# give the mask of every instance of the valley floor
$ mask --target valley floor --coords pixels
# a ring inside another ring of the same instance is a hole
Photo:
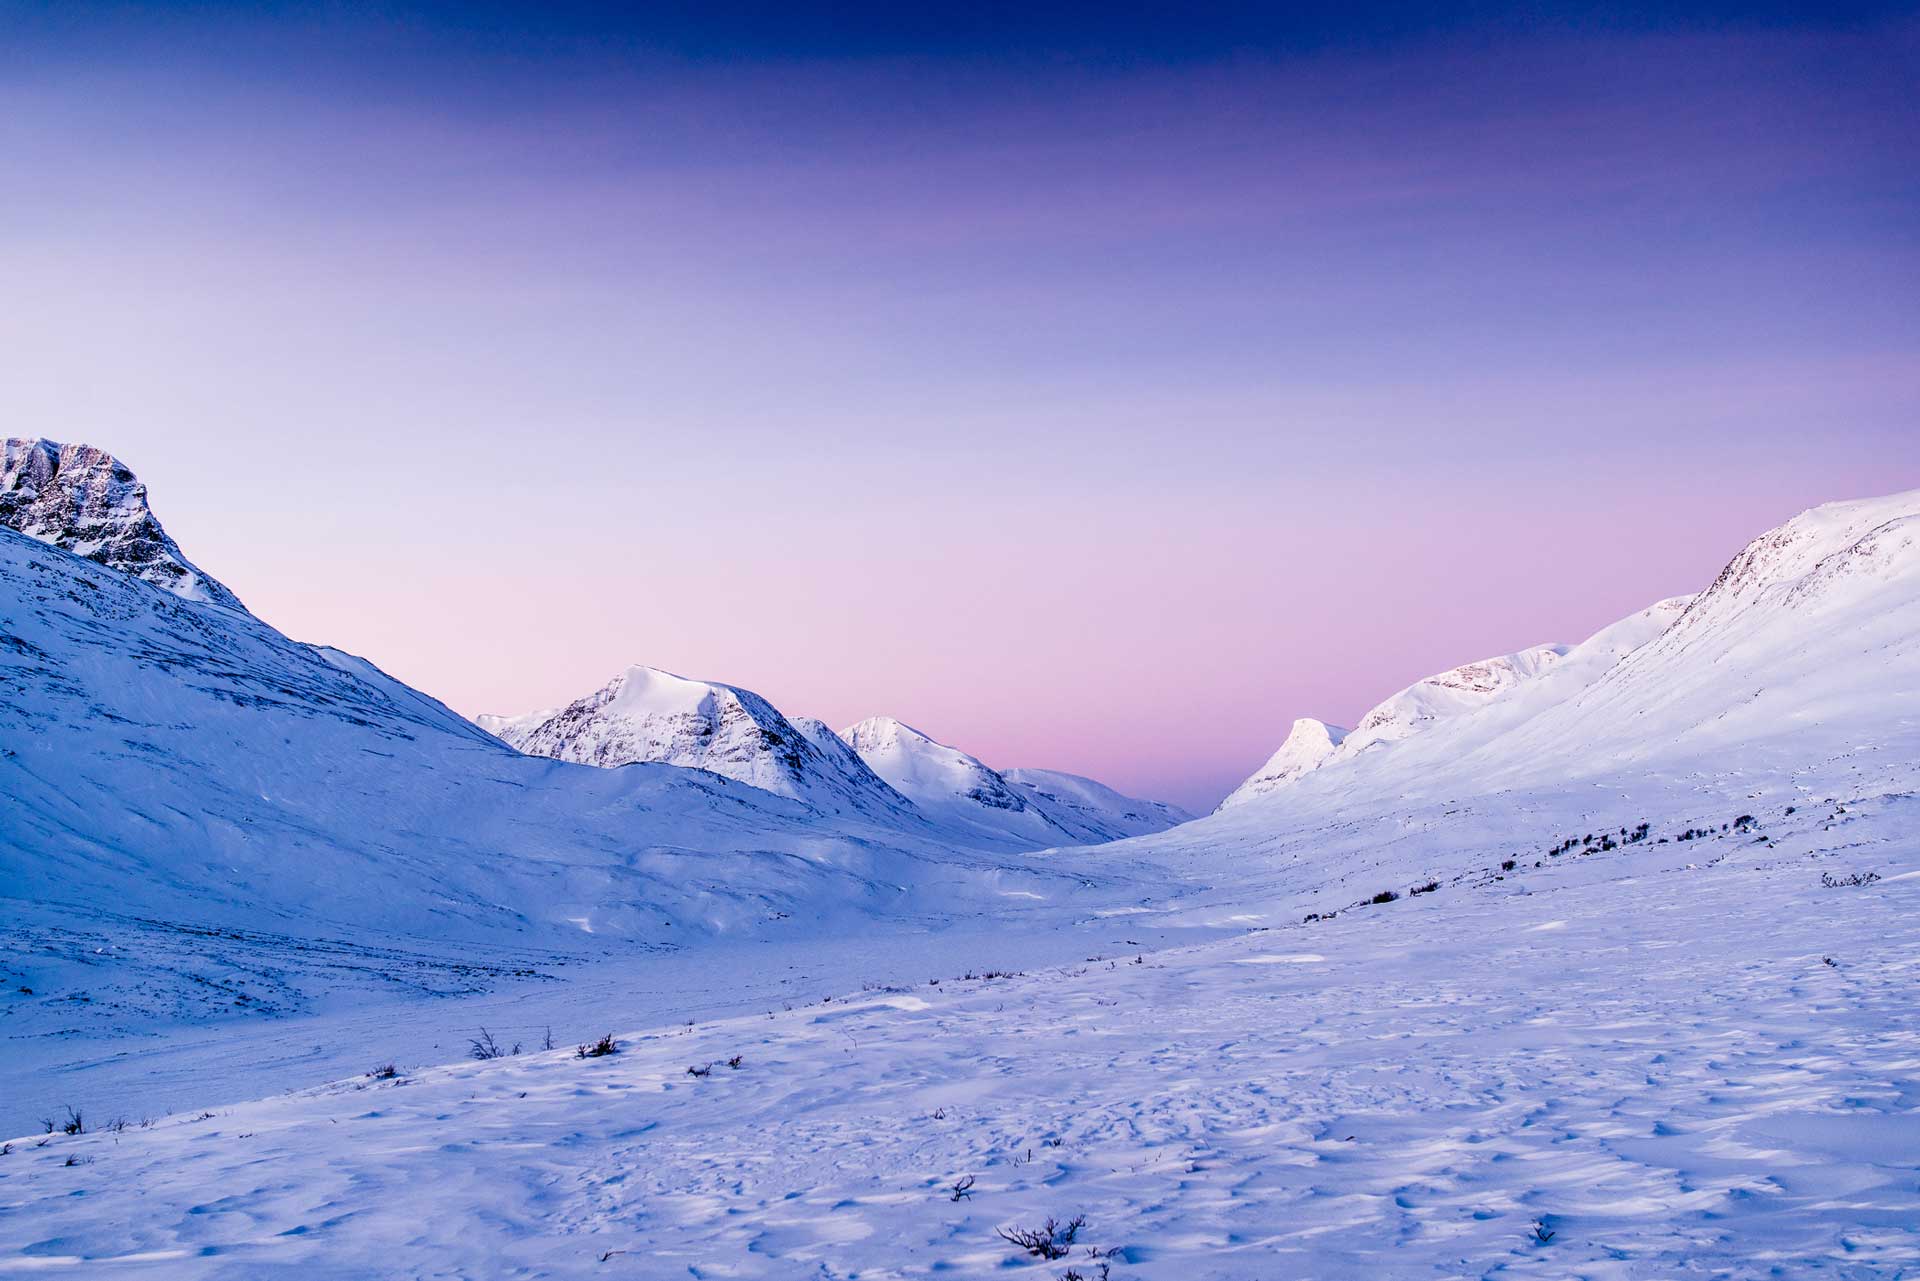
[[[16,1139],[0,1161],[0,1271],[119,1276],[1039,1277],[1226,1278],[1920,1276],[1920,842],[1920,806],[1895,797],[1818,848],[1725,842],[1652,846],[1500,874],[1492,864],[1428,894],[1184,949],[1122,952],[1011,976],[919,978],[782,1010],[624,1034],[617,1055],[582,1060],[570,1048],[368,1077],[110,1133]],[[1041,1261],[1000,1237],[1047,1220],[1085,1219],[1068,1257]]]

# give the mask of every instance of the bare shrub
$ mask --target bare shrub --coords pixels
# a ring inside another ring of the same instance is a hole
[[[1096,1271],[1089,1273],[1082,1272],[1076,1267],[1070,1267],[1060,1276],[1059,1281],[1110,1281],[1111,1272],[1109,1263],[1105,1261],[1095,1263]]]
[[[376,1080],[389,1080],[394,1079],[399,1075],[395,1064],[390,1062],[364,1074],[370,1078]]]
[[[618,1046],[609,1032],[595,1042],[578,1046],[576,1052],[576,1057],[583,1059],[601,1057],[618,1053]]]
[[[956,1202],[971,1198],[971,1190],[976,1180],[975,1176],[969,1175],[963,1177],[955,1182],[950,1189],[950,1200]]]
[[[489,1031],[482,1026],[478,1037],[470,1038],[470,1057],[476,1060],[487,1061],[506,1056],[507,1051],[501,1047]]]
[[[1063,1225],[1051,1215],[1038,1229],[999,1229],[996,1234],[1007,1242],[1020,1248],[1032,1256],[1048,1260],[1056,1260],[1067,1256],[1085,1222],[1085,1215],[1078,1215]]]

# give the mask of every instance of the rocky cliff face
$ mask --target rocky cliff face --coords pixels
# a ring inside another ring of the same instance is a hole
[[[8,438],[0,452],[0,524],[133,576],[186,599],[245,610],[233,592],[189,561],[162,527],[148,505],[146,488],[127,466],[108,453],[88,445]]]

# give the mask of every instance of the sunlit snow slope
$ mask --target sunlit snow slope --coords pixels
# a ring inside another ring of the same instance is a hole
[[[638,664],[625,669],[601,689],[562,708],[513,718],[483,715],[477,722],[522,752],[604,768],[651,762],[705,769],[772,793],[799,800],[828,813],[911,819],[911,805],[844,746],[818,743],[756,693],[731,686],[689,679]]]

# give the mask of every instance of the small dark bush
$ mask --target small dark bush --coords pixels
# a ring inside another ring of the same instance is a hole
[[[699,1078],[710,1076],[713,1064],[709,1063],[701,1066],[689,1066],[686,1070],[686,1074],[692,1077]]]
[[[376,1080],[389,1080],[394,1079],[399,1075],[395,1063],[389,1063],[366,1073],[367,1077]]]
[[[1373,904],[1385,904],[1398,900],[1399,896],[1397,892],[1386,890],[1376,894],[1368,901]]]
[[[1422,885],[1413,888],[1409,891],[1411,896],[1417,896],[1437,891],[1439,886],[1437,881],[1430,881]]]
[[[1511,871],[1515,869],[1516,865],[1516,860],[1511,858],[1504,860],[1501,864],[1502,871]]]
[[[618,1047],[610,1032],[594,1043],[577,1046],[576,1056],[582,1059],[607,1056],[618,1052]]]
[[[1048,1260],[1060,1259],[1068,1254],[1085,1222],[1085,1215],[1078,1215],[1064,1225],[1050,1216],[1039,1229],[998,1230],[998,1235],[1004,1240],[1024,1250],[1030,1255]]]
[[[476,1060],[487,1061],[506,1056],[507,1051],[500,1046],[488,1030],[482,1027],[478,1037],[470,1038],[469,1056]]]
[[[77,1135],[86,1132],[82,1112],[69,1106],[66,1107],[67,1119],[61,1127],[63,1133],[70,1135]]]
[[[736,1054],[727,1060],[726,1064],[730,1069],[737,1070],[742,1067],[744,1060],[743,1056]]]
[[[970,1198],[972,1194],[971,1190],[976,1180],[974,1175],[967,1175],[952,1184],[950,1200],[956,1202]]]
[[[1822,873],[1822,884],[1828,888],[1857,887],[1868,885],[1880,879],[1877,872],[1868,871],[1863,873],[1855,873],[1840,878],[1828,873]]]

